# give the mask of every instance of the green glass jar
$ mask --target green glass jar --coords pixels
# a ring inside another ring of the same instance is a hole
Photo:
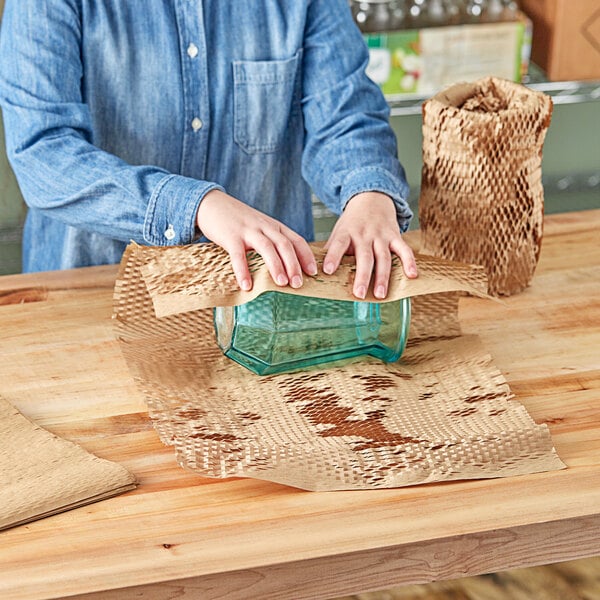
[[[321,299],[276,292],[266,292],[246,304],[233,307],[218,307],[214,309],[214,322],[217,341],[224,354],[258,375],[288,372],[329,362],[369,355],[389,363],[398,360],[405,347],[410,321],[410,299],[380,303]]]

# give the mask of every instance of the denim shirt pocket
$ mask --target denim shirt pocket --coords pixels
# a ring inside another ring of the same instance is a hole
[[[292,58],[281,60],[257,61],[233,61],[234,91],[234,140],[246,153],[272,153],[278,151],[284,142],[286,131],[292,118],[300,113],[300,79],[298,69],[301,59],[301,49]]]

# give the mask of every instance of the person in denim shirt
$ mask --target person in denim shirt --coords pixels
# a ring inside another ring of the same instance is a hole
[[[406,200],[409,187],[396,155],[396,139],[388,123],[389,111],[379,88],[364,75],[369,54],[344,0],[7,0],[0,35],[0,90],[9,159],[29,208],[24,234],[24,271],[39,271],[118,262],[127,242],[167,246],[209,239],[228,250],[240,288],[249,290],[252,284],[245,253],[252,248],[262,255],[276,284],[300,287],[303,273],[316,273],[315,259],[307,242],[313,235],[311,191],[340,216],[328,240],[324,272],[335,272],[344,253],[355,253],[357,266],[353,293],[363,299],[373,274],[375,296],[386,297],[392,254],[398,254],[409,277],[417,276],[413,254],[401,236],[412,216]]]

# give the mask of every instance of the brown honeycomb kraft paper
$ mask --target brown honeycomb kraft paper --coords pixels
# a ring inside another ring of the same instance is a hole
[[[6,400],[0,397],[0,531],[114,496],[136,487],[135,477],[121,465],[94,456],[78,445],[57,436],[30,421]]]
[[[541,177],[542,148],[552,112],[552,100],[545,94],[531,90],[522,85],[496,78],[487,78],[472,83],[456,84],[426,101],[423,106],[423,162],[419,217],[422,234],[421,251],[456,261],[484,265],[487,275],[490,295],[507,296],[521,291],[528,286],[534,274],[541,248],[544,198]]]
[[[319,272],[315,277],[305,276],[303,286],[297,290],[290,287],[281,288],[274,283],[261,257],[255,253],[248,253],[249,268],[253,276],[253,289],[248,292],[241,291],[237,285],[228,254],[221,248],[213,244],[198,244],[161,250],[156,248],[153,255],[140,269],[153,303],[157,318],[186,311],[217,306],[230,306],[245,303],[268,291],[282,291],[289,294],[352,301],[356,299],[351,293],[355,272],[354,258],[349,256],[343,258],[341,265],[333,275],[323,275],[322,265],[326,252],[321,244],[311,244]],[[460,290],[474,295],[485,296],[486,280],[483,268],[439,259],[435,257],[423,255],[419,257],[419,278],[409,279],[404,274],[398,257],[393,256],[387,301],[435,293]],[[371,302],[382,302],[374,297],[371,285],[364,300]],[[139,246],[137,252],[145,252]]]
[[[130,245],[125,253],[115,288],[114,313],[116,331],[125,359],[148,404],[150,417],[163,443],[174,446],[178,464],[203,476],[221,478],[240,476],[268,480],[309,490],[367,489],[403,486],[435,481],[506,476],[563,468],[545,425],[536,425],[519,403],[475,336],[461,336],[457,316],[458,294],[465,290],[480,294],[486,283],[482,269],[419,255],[419,279],[409,281],[396,261],[391,273],[391,296],[412,295],[413,314],[408,346],[399,362],[390,364],[368,359],[278,375],[258,376],[223,355],[215,342],[211,306],[243,301],[225,251],[211,244],[172,248],[150,248]],[[350,259],[335,277],[320,275],[305,283],[312,296],[350,298],[353,266]],[[253,295],[271,287],[264,263],[258,256],[250,256],[254,278]],[[275,288],[292,294],[292,288]],[[157,317],[155,306],[166,316]],[[319,263],[320,248],[314,248]]]

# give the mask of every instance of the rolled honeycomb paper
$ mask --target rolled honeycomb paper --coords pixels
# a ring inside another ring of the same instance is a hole
[[[534,274],[541,248],[544,204],[541,176],[542,147],[552,112],[552,102],[549,97],[519,84],[496,78],[488,78],[469,84],[456,84],[426,101],[423,106],[423,164],[419,216],[422,233],[422,252],[457,261],[483,265],[487,274],[489,295],[507,296],[521,291],[529,285]]]

